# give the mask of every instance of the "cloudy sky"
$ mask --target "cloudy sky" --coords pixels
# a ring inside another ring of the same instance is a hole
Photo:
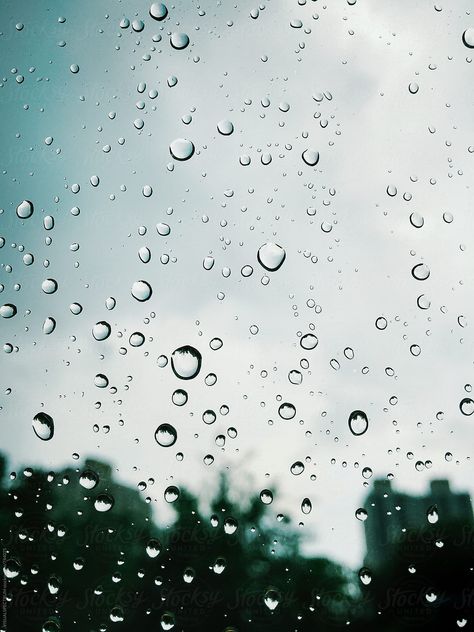
[[[2,127],[0,209],[2,304],[16,305],[16,316],[1,320],[1,399],[2,449],[10,456],[10,468],[39,465],[54,469],[90,456],[113,462],[120,479],[133,485],[152,476],[157,482],[145,492],[154,498],[157,518],[168,516],[162,492],[170,481],[193,488],[205,501],[220,472],[227,469],[235,490],[244,496],[275,489],[274,514],[282,511],[303,524],[307,550],[357,567],[364,551],[362,526],[354,517],[374,478],[392,475],[396,488],[421,494],[432,478],[448,477],[455,489],[472,491],[471,439],[473,419],[459,410],[473,380],[473,222],[471,186],[474,178],[473,63],[462,36],[474,23],[467,0],[434,5],[426,0],[291,1],[175,2],[162,22],[152,19],[146,2],[25,3],[3,2],[0,43]],[[202,368],[194,379],[183,381],[158,359],[187,344],[202,354]],[[280,244],[287,256],[278,271],[266,271],[257,258],[258,249],[268,242]],[[41,410],[54,418],[55,435],[43,442],[33,432],[32,419]],[[161,423],[173,424],[178,438],[173,447],[159,447],[153,436]],[[354,409],[366,412],[369,427],[361,437],[351,434],[347,419]],[[192,141],[195,151],[187,161],[174,159],[169,145],[180,137]],[[153,288],[150,299],[140,303],[130,293],[135,281],[144,279]],[[104,342],[93,339],[92,328],[100,320],[109,323],[112,332]],[[19,219],[15,208],[25,199],[34,204],[32,217]],[[173,33],[186,33],[190,44],[178,50],[169,41]],[[174,406],[171,394],[180,387],[188,392],[186,406]],[[309,332],[318,337],[316,349],[304,350],[299,340]],[[277,410],[286,401],[297,409],[293,419],[282,419]],[[430,277],[420,281],[411,272],[418,263],[426,265]],[[319,163],[310,166],[301,158],[304,151],[319,152]],[[59,289],[50,295],[41,290],[44,279],[55,279]],[[299,510],[303,497],[310,497],[314,509],[308,517]],[[205,410],[216,411],[216,423],[207,426],[201,418]],[[218,122],[231,121],[233,134],[219,134]],[[302,384],[292,384],[287,376],[292,369],[301,372]],[[105,390],[93,384],[97,373],[109,378]],[[145,343],[133,348],[129,336],[141,332]],[[54,317],[56,330],[45,335],[42,324]],[[297,460],[306,466],[298,477],[289,470]],[[209,342],[218,336],[223,347],[212,351]],[[45,230],[44,217],[54,217],[54,229]],[[169,235],[160,235],[156,224],[168,224]],[[204,257],[214,258],[212,269],[203,268]],[[373,470],[372,480],[362,477],[364,467]],[[217,434],[226,436],[225,446],[215,444]],[[105,307],[108,297],[115,298],[115,309]],[[254,268],[249,277],[242,274],[244,265]],[[212,466],[202,460],[212,454]]]

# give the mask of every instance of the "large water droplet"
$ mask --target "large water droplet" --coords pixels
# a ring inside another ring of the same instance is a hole
[[[58,287],[58,284],[56,280],[51,278],[46,278],[42,283],[42,289],[44,293],[48,294],[52,294],[56,292]]]
[[[303,161],[309,166],[315,166],[319,161],[319,152],[313,149],[306,149],[302,154]]]
[[[138,301],[142,302],[147,301],[151,297],[152,293],[152,289],[151,285],[147,282],[143,280],[139,280],[134,282],[131,289],[131,293],[134,298]]]
[[[48,317],[44,320],[43,327],[43,333],[47,335],[51,334],[55,329],[56,327],[56,322],[54,318],[52,317]]]
[[[470,398],[463,398],[460,403],[459,405],[460,411],[461,411],[463,415],[469,416],[473,414],[474,412],[474,401]]]
[[[261,491],[260,495],[260,499],[262,503],[268,505],[272,503],[273,501],[273,494],[269,489],[265,489]]]
[[[182,138],[178,138],[173,141],[169,146],[169,150],[173,158],[180,161],[184,161],[192,157],[194,153],[195,149],[194,144],[190,140]]]
[[[96,487],[99,481],[99,476],[94,471],[90,470],[86,470],[80,475],[79,482],[82,487],[88,490],[90,490]]]
[[[281,596],[278,590],[273,588],[269,588],[266,592],[264,596],[264,602],[267,607],[272,611],[276,609],[280,602]]]
[[[228,517],[224,522],[224,530],[226,534],[230,535],[236,532],[237,528],[238,528],[238,524],[237,520],[232,517]]]
[[[315,348],[318,344],[318,338],[313,334],[309,333],[301,337],[300,341],[300,345],[303,349],[307,350],[311,350]]]
[[[302,474],[305,468],[304,464],[300,461],[297,461],[292,464],[290,468],[290,472],[294,475],[297,476]]]
[[[34,206],[32,202],[28,200],[24,200],[16,207],[16,212],[17,216],[21,219],[26,219],[32,216],[34,210]]]
[[[165,19],[168,13],[168,10],[165,4],[161,3],[153,3],[150,7],[149,12],[150,16],[156,20],[160,21]]]
[[[367,416],[364,411],[358,410],[354,410],[349,416],[348,422],[349,428],[353,435],[358,436],[363,435],[367,431],[368,427],[368,420]]]
[[[225,136],[231,135],[234,131],[234,127],[232,122],[226,119],[218,122],[217,127],[219,133]]]
[[[7,319],[11,318],[15,316],[17,312],[17,309],[15,305],[11,304],[5,304],[0,307],[0,316],[6,319]]]
[[[312,509],[312,504],[309,498],[304,498],[301,504],[301,509],[302,513],[307,515],[307,514],[311,513]]]
[[[49,415],[43,412],[39,412],[33,419],[32,425],[35,433],[38,438],[44,441],[50,440],[54,434],[54,423],[53,418]]]
[[[185,49],[189,44],[189,38],[187,34],[182,32],[173,32],[170,37],[170,42],[172,47],[178,50]]]
[[[21,570],[21,564],[16,558],[10,558],[5,560],[3,567],[3,573],[7,579],[13,579],[18,576]]]
[[[371,571],[366,567],[362,567],[359,571],[358,575],[360,580],[363,585],[368,585],[370,584],[372,580],[372,576]]]
[[[178,389],[173,392],[172,397],[172,402],[177,406],[182,406],[186,404],[188,400],[188,395],[186,391],[182,389]]]
[[[156,429],[155,434],[155,439],[158,444],[163,447],[171,447],[176,442],[177,438],[177,432],[175,428],[171,425],[167,423],[163,423]]]
[[[166,488],[164,494],[164,498],[166,502],[171,503],[175,502],[179,498],[180,492],[177,486],[171,485]]]
[[[114,504],[114,498],[109,494],[99,494],[95,500],[94,505],[96,511],[103,513],[111,510]]]
[[[219,557],[215,560],[213,567],[213,571],[217,574],[221,574],[225,569],[227,564],[225,558]]]
[[[268,242],[259,248],[257,255],[258,262],[268,271],[275,271],[279,269],[283,263],[286,257],[286,251],[279,245],[272,242]]]
[[[426,280],[430,275],[430,271],[428,266],[425,263],[421,263],[416,265],[412,268],[412,276],[416,279],[422,281]]]
[[[108,338],[111,332],[111,328],[109,324],[105,321],[100,321],[95,324],[92,329],[92,334],[94,338],[98,341],[102,341]]]
[[[279,415],[282,419],[289,420],[295,417],[296,413],[296,409],[294,405],[290,403],[286,402],[283,402],[279,407],[278,411]]]
[[[367,512],[364,508],[360,508],[356,510],[355,515],[357,519],[361,521],[365,521],[366,520],[368,516]]]
[[[469,27],[463,32],[462,39],[464,45],[469,48],[474,48],[474,27]]]
[[[165,612],[161,617],[160,622],[162,629],[166,631],[170,630],[174,627],[175,623],[175,619],[174,615],[170,612]]]
[[[202,357],[199,351],[193,347],[188,345],[175,349],[171,357],[171,364],[174,374],[179,378],[185,380],[191,379],[197,376],[201,367]]]
[[[153,538],[148,541],[146,548],[146,552],[147,554],[150,558],[154,558],[157,557],[160,553],[162,549],[162,547],[161,543],[158,539],[154,538]]]

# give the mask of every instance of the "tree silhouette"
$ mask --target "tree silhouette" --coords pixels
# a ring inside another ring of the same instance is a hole
[[[114,481],[110,466],[96,461],[87,461],[84,467],[49,473],[36,469],[27,469],[7,484],[2,480],[0,495],[1,512],[0,533],[4,554],[4,573],[7,578],[7,629],[12,632],[83,630],[87,631],[122,630],[240,630],[323,630],[341,629],[357,602],[352,574],[326,559],[307,559],[300,553],[300,539],[288,521],[271,519],[260,498],[250,498],[245,506],[230,501],[228,480],[222,476],[218,492],[212,501],[209,515],[200,509],[197,499],[187,489],[181,489],[174,503],[177,518],[170,526],[160,527],[153,523],[150,505],[138,492]]]

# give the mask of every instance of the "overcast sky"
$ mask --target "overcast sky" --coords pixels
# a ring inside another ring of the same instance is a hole
[[[204,499],[225,467],[236,489],[250,495],[268,487],[277,491],[273,507],[304,523],[307,550],[357,567],[364,553],[362,526],[353,515],[369,490],[361,470],[371,467],[374,479],[392,474],[396,488],[422,493],[432,478],[448,477],[455,489],[472,491],[472,418],[461,413],[459,406],[473,380],[473,222],[471,185],[474,177],[474,68],[461,34],[474,25],[467,0],[438,4],[422,0],[359,0],[352,6],[345,2],[271,0],[260,5],[252,2],[175,2],[162,22],[151,19],[146,2],[35,3],[33,7],[10,0],[3,2],[0,44],[2,127],[0,214],[2,304],[15,304],[17,315],[0,321],[2,342],[19,348],[0,357],[2,446],[13,467],[39,465],[53,469],[73,463],[72,453],[113,461],[121,480],[134,485],[151,476],[157,516],[167,515],[162,491],[172,481],[193,488]],[[199,376],[184,382],[156,360],[190,344],[203,354]],[[278,271],[267,272],[257,260],[258,248],[269,241],[283,246],[287,256]],[[40,441],[32,430],[32,418],[41,410],[54,417],[55,433],[51,441]],[[179,437],[173,447],[160,447],[153,438],[159,424],[172,423]],[[369,428],[361,437],[350,434],[347,417],[356,409],[368,414]],[[195,153],[182,162],[170,156],[170,143],[181,137],[193,142]],[[150,299],[142,303],[131,297],[132,284],[143,278],[154,290]],[[100,320],[111,324],[110,338],[96,342],[91,329]],[[170,33],[186,33],[191,43],[180,51],[170,45]],[[34,202],[33,216],[20,220],[15,209],[24,199]],[[277,412],[283,401],[296,406],[296,417],[284,421]],[[185,407],[175,407],[170,396],[180,387],[189,393]],[[319,338],[315,350],[302,349],[299,339],[310,332]],[[429,279],[416,280],[411,269],[421,262],[430,268]],[[301,157],[305,150],[319,151],[319,164],[310,167]],[[216,131],[219,121],[230,120],[235,131],[227,137]],[[144,21],[143,31],[119,27],[122,19]],[[49,295],[41,290],[44,279],[56,279],[59,290]],[[145,335],[145,344],[134,349],[128,340],[134,331]],[[208,408],[218,413],[216,423],[206,426],[201,416]],[[305,472],[295,477],[289,470],[294,461],[305,462]],[[304,496],[313,500],[309,517],[299,511]],[[108,376],[106,390],[93,385],[96,373]],[[296,369],[302,373],[302,384],[290,384],[288,373]],[[42,323],[52,316],[56,329],[45,336]],[[139,260],[143,246],[152,251],[149,264]],[[156,232],[159,222],[170,225],[167,237]],[[224,341],[216,352],[208,344],[216,336]],[[46,231],[42,220],[54,216],[54,228]],[[205,256],[215,257],[212,269],[202,267]],[[215,386],[205,384],[209,372],[218,376]],[[224,449],[214,442],[219,434],[227,436]],[[108,296],[117,300],[113,311],[105,308]],[[73,302],[83,306],[80,315],[70,313]],[[386,329],[376,328],[377,318],[386,318]],[[33,265],[23,263],[27,252],[35,256]],[[251,277],[240,274],[245,265],[253,267]],[[229,426],[237,429],[237,438],[227,437]],[[417,471],[417,461],[433,465]],[[211,453],[213,465],[202,462]]]

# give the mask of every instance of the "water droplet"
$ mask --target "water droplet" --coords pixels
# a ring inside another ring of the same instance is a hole
[[[155,226],[157,231],[160,236],[167,236],[170,234],[171,230],[170,226],[168,224],[164,223],[159,223]]]
[[[151,297],[152,293],[152,289],[151,285],[147,282],[143,280],[139,280],[134,282],[131,289],[131,293],[134,298],[138,301],[142,302],[147,301]]]
[[[94,471],[90,470],[86,470],[80,475],[79,482],[82,487],[88,490],[94,489],[97,485],[99,481],[99,476]]]
[[[368,568],[364,567],[359,570],[358,576],[362,584],[366,586],[370,584],[372,580],[372,576],[371,572]]]
[[[232,122],[228,120],[225,119],[218,122],[217,127],[218,130],[221,135],[227,136],[232,134],[234,130],[234,127]]]
[[[225,570],[227,563],[224,557],[218,557],[215,561],[213,567],[213,569],[214,573],[219,574],[223,574],[221,573]]]
[[[305,468],[303,463],[300,461],[296,461],[291,465],[290,470],[290,471],[293,475],[297,476],[302,474]]]
[[[44,320],[43,327],[43,333],[47,335],[51,334],[55,329],[56,327],[56,322],[54,318],[52,317],[48,317]]]
[[[174,615],[170,612],[165,612],[161,617],[160,622],[162,629],[166,631],[170,630],[174,627],[175,623],[175,619]]]
[[[149,12],[150,16],[156,20],[161,21],[165,19],[168,13],[168,10],[165,4],[161,3],[153,3],[150,7]]]
[[[278,590],[273,588],[271,588],[266,591],[264,598],[264,602],[267,607],[272,611],[276,609],[280,602],[281,596]]]
[[[159,426],[155,432],[155,439],[158,444],[163,447],[170,447],[176,443],[177,437],[177,433],[175,428],[171,425],[167,423],[164,423]]]
[[[461,411],[463,415],[468,416],[472,415],[474,412],[474,401],[470,398],[465,398],[463,399],[462,399],[459,405],[460,411]]]
[[[157,557],[160,553],[162,549],[162,546],[160,541],[156,538],[151,538],[148,542],[146,546],[146,552],[149,557],[153,559]]]
[[[32,423],[33,429],[35,433],[38,438],[44,441],[48,441],[53,437],[54,433],[54,423],[53,418],[49,415],[43,412],[38,412],[35,416]]]
[[[27,219],[32,216],[34,210],[34,206],[32,202],[28,200],[24,200],[16,207],[16,212],[17,216],[21,219]]]
[[[92,334],[96,341],[102,341],[106,339],[110,336],[111,328],[109,324],[105,321],[99,321],[93,326],[92,330]]]
[[[269,489],[265,489],[261,491],[260,495],[260,499],[262,503],[268,505],[272,503],[273,501],[273,494]]]
[[[417,297],[417,304],[419,308],[425,310],[430,308],[431,302],[426,295],[423,294]]]
[[[183,138],[179,138],[170,143],[169,150],[173,158],[180,161],[184,161],[190,159],[194,153],[195,148],[193,143],[189,140]]]
[[[205,270],[211,270],[214,265],[215,261],[214,257],[210,256],[206,256],[203,261],[203,266]]]
[[[131,334],[129,338],[129,345],[135,348],[139,347],[143,345],[145,341],[145,336],[140,332],[135,332]]]
[[[364,508],[360,508],[356,510],[355,515],[357,519],[361,521],[365,521],[366,520],[368,516],[367,512]]]
[[[209,345],[211,349],[215,351],[220,349],[223,345],[223,341],[219,338],[214,338],[210,341]]]
[[[303,380],[303,376],[301,372],[297,370],[291,370],[288,375],[289,382],[295,385],[299,385],[301,384]]]
[[[42,289],[44,293],[48,294],[52,294],[56,292],[58,288],[58,284],[56,280],[55,279],[47,278],[42,283]]]
[[[313,334],[309,333],[301,337],[300,341],[300,345],[303,349],[307,350],[311,350],[315,348],[318,344],[318,338]]]
[[[294,405],[290,403],[286,402],[284,402],[279,406],[278,413],[281,418],[285,420],[289,420],[295,417],[296,413],[296,409]]]
[[[310,514],[312,510],[312,504],[309,498],[304,498],[301,504],[301,510],[303,514]]]
[[[151,259],[151,252],[149,248],[145,246],[144,246],[139,249],[138,254],[141,261],[146,264],[147,262],[148,264]]]
[[[107,512],[111,510],[114,504],[114,498],[109,494],[99,494],[95,500],[94,507],[97,511],[102,513]]]
[[[427,519],[430,524],[434,524],[438,522],[439,518],[439,515],[438,510],[436,505],[433,505],[428,508],[426,515],[427,515]]]
[[[237,528],[238,528],[238,524],[237,520],[232,517],[228,517],[224,522],[224,531],[227,535],[231,535],[236,532]]]
[[[309,166],[315,166],[319,161],[319,152],[313,149],[306,149],[302,154],[302,158],[305,163]]]
[[[13,558],[8,558],[4,563],[3,570],[4,574],[7,579],[13,579],[18,576],[21,570],[21,564],[17,559]]]
[[[416,279],[422,281],[426,280],[430,276],[430,272],[429,268],[426,264],[422,263],[415,265],[412,269],[412,276]]]
[[[367,416],[364,411],[358,410],[354,410],[349,416],[348,422],[349,428],[353,435],[357,436],[361,436],[367,431],[368,427],[368,420]]]
[[[264,268],[269,271],[275,271],[279,269],[283,263],[286,257],[286,252],[279,244],[268,242],[259,248],[257,255],[257,260],[262,266]]]
[[[172,47],[178,50],[185,49],[189,44],[189,38],[187,34],[182,32],[173,32],[170,37],[170,43]]]
[[[409,84],[408,89],[411,94],[416,94],[419,90],[419,85],[415,82],[413,82]]]
[[[186,391],[181,389],[178,389],[173,392],[172,397],[172,402],[177,406],[182,406],[186,404],[188,400],[188,395]]]
[[[177,486],[171,485],[166,488],[164,494],[164,498],[166,502],[171,503],[175,502],[179,498],[180,492]]]
[[[188,345],[176,349],[171,356],[171,364],[174,374],[179,378],[185,380],[191,379],[197,376],[201,367],[202,357],[199,351],[193,347]]]
[[[6,319],[8,319],[14,317],[17,313],[17,309],[15,305],[11,304],[5,304],[0,307],[0,316]]]
[[[423,216],[416,212],[412,212],[410,216],[410,221],[413,226],[417,228],[421,228],[424,224],[424,220]]]
[[[187,567],[184,571],[183,575],[183,579],[185,583],[191,583],[194,579],[196,574],[193,568],[189,567]]]
[[[474,48],[474,29],[473,27],[469,27],[463,32],[462,39],[464,45],[469,48]]]

